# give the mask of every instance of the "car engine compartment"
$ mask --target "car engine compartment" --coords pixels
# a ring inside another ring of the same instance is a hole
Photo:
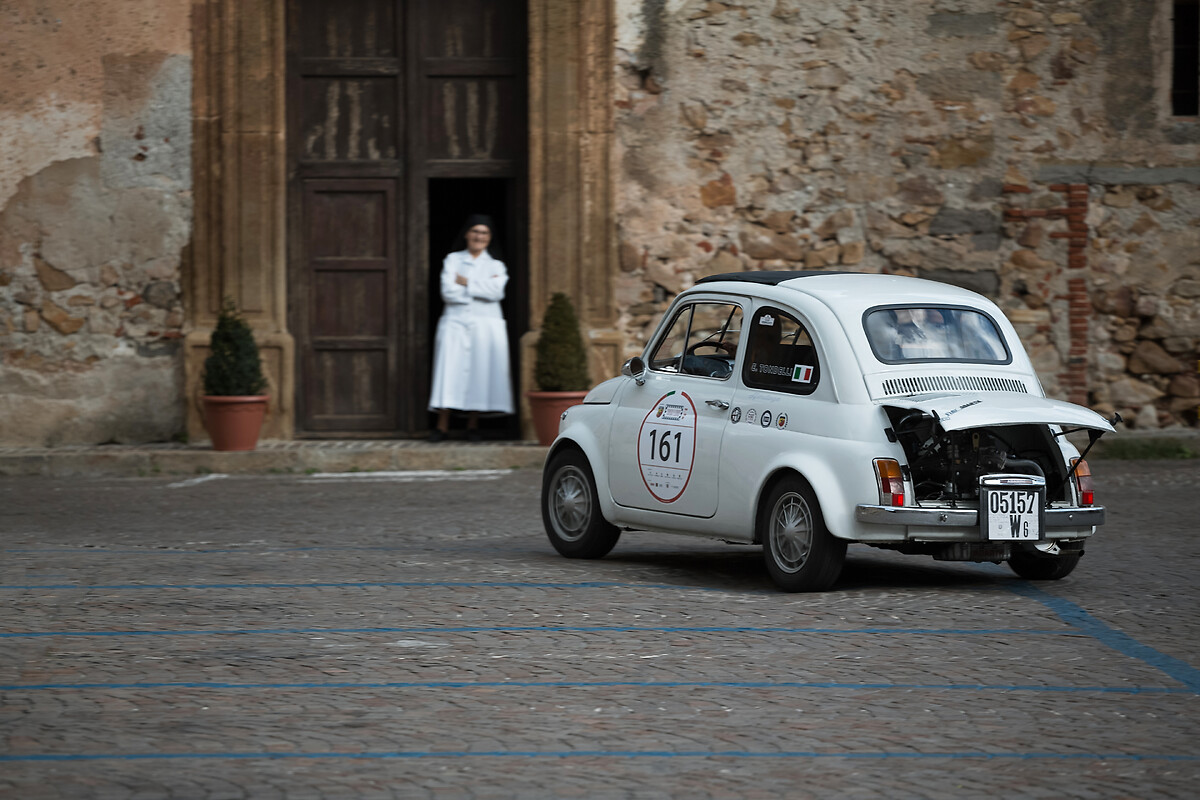
[[[979,477],[986,474],[1007,473],[1038,475],[1046,479],[1047,501],[1068,500],[1067,470],[1054,436],[1047,425],[1015,425],[974,428],[945,432],[933,417],[922,411],[885,406],[895,437],[905,451],[918,506],[922,502],[956,503],[978,501]]]

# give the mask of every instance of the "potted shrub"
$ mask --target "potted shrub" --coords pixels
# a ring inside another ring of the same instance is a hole
[[[238,313],[232,300],[226,298],[210,341],[210,354],[205,362],[203,407],[205,425],[215,450],[224,451],[254,450],[256,445],[269,398],[261,393],[266,385],[258,349],[249,325]]]
[[[590,386],[587,354],[579,329],[578,319],[569,298],[564,293],[554,293],[542,322],[542,330],[536,345],[534,375],[537,391],[527,392],[534,424],[540,445],[550,445],[557,435],[561,414],[569,407],[582,402]]]

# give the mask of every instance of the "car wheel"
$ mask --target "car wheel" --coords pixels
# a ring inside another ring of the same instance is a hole
[[[1042,556],[1034,555],[1024,552],[1015,552],[1008,561],[1010,568],[1019,576],[1028,580],[1058,580],[1070,574],[1079,563],[1082,553],[1065,553],[1055,556]]]
[[[551,459],[545,472],[542,490],[542,510],[544,526],[551,544],[562,555],[569,558],[601,558],[613,549],[620,535],[619,529],[604,519],[600,511],[597,491],[592,471],[585,456],[576,449],[561,450]]]
[[[846,552],[846,542],[831,535],[827,529],[814,493],[807,483],[797,477],[789,477],[778,482],[771,490],[759,518],[759,534],[768,573],[779,589],[789,592],[821,591],[831,586],[840,575]]]

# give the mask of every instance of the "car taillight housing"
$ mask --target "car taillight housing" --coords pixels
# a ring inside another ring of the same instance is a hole
[[[881,505],[898,506],[904,506],[904,483],[900,465],[896,459],[875,459],[873,463],[876,475],[879,494],[879,501]]]
[[[1074,480],[1081,506],[1094,506],[1094,492],[1092,474],[1086,461],[1075,457],[1071,462],[1074,469]]]

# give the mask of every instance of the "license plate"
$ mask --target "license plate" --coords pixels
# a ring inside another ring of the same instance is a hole
[[[1045,489],[1044,480],[1039,476],[1009,475],[987,475],[980,479],[980,521],[985,540],[1023,540],[1036,541],[1042,538]]]

